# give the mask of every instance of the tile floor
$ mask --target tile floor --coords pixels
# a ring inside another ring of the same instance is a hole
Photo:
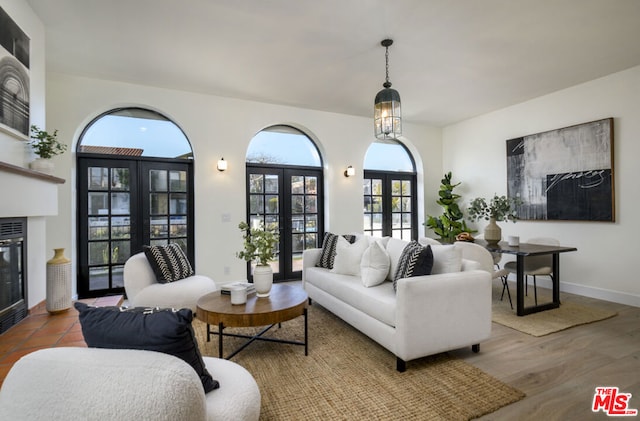
[[[86,347],[78,319],[78,312],[73,308],[61,313],[53,315],[47,313],[44,302],[29,311],[29,315],[19,323],[0,335],[0,386],[13,364],[23,356],[38,349],[65,346],[75,346]],[[123,296],[110,296],[92,299],[80,300],[89,304],[101,306],[121,305]]]

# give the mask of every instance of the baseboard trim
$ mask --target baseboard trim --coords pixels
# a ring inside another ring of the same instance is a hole
[[[636,307],[640,307],[640,295],[605,289],[567,282],[561,281],[560,286],[560,291],[573,294],[617,303]],[[536,286],[544,288],[551,289],[551,282],[547,277],[542,278],[538,277]],[[509,281],[515,282],[515,277],[510,277]],[[530,286],[532,283],[530,280]]]

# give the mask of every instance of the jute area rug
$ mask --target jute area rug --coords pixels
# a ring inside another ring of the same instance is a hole
[[[509,283],[514,309],[511,309],[506,292],[501,302],[500,297],[502,290],[502,284],[494,281],[493,288],[493,297],[492,318],[494,322],[533,336],[539,337],[580,325],[591,323],[609,318],[618,314],[616,312],[591,305],[587,305],[575,302],[570,295],[560,293],[561,304],[559,308],[535,313],[520,317],[516,315],[516,283]],[[540,304],[552,301],[551,293],[549,289],[538,287],[538,303]],[[534,296],[533,287],[530,283],[528,296],[525,296],[525,306],[534,305]]]
[[[256,341],[231,359],[252,373],[260,388],[262,399],[260,420],[468,420],[491,412],[523,398],[524,394],[492,377],[475,367],[445,353],[409,362],[405,373],[395,371],[395,356],[317,304],[313,304],[309,309],[309,355],[305,356],[303,346]],[[280,329],[274,328],[267,335],[289,339],[303,340],[303,317],[283,323]],[[213,335],[210,343],[206,342],[206,324],[194,319],[194,328],[203,355],[218,357],[218,337]],[[225,355],[236,347],[242,339],[224,337]],[[247,333],[252,329],[228,329],[224,331]]]

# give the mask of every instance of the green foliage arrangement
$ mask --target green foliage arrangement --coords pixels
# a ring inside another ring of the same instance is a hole
[[[514,198],[509,198],[505,196],[499,196],[495,194],[488,203],[485,199],[480,197],[473,199],[468,208],[469,216],[473,221],[482,219],[489,220],[493,218],[497,221],[509,221],[516,222],[518,218],[517,211],[517,206],[521,204],[521,200]]]
[[[239,223],[238,227],[243,233],[243,250],[236,253],[236,256],[248,262],[255,261],[259,266],[268,265],[270,261],[274,259],[275,255],[275,247],[279,240],[279,235],[274,228],[265,228],[262,222],[258,228],[251,228],[245,221]]]
[[[473,233],[475,231],[468,228],[463,218],[463,214],[459,207],[458,202],[461,196],[453,192],[454,188],[460,185],[460,183],[455,184],[451,184],[452,174],[448,172],[441,181],[439,193],[439,198],[435,203],[443,207],[444,213],[438,217],[430,216],[429,215],[425,225],[433,230],[435,234],[440,236],[440,241],[449,243],[455,241],[456,236],[463,232]]]
[[[51,134],[45,131],[39,129],[39,127],[35,125],[30,126],[31,133],[30,138],[34,140],[28,142],[35,154],[41,158],[45,159],[49,159],[56,155],[64,153],[67,149],[67,145],[57,141],[57,135],[58,131],[57,129]]]

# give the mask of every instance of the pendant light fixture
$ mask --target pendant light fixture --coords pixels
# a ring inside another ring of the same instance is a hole
[[[386,39],[381,42],[381,46],[385,47],[386,75],[385,81],[383,85],[384,89],[378,92],[375,98],[374,105],[374,123],[375,137],[380,140],[390,140],[397,139],[402,133],[401,108],[400,95],[396,90],[391,88],[391,83],[389,80],[389,55],[388,50],[394,41],[390,39]]]

